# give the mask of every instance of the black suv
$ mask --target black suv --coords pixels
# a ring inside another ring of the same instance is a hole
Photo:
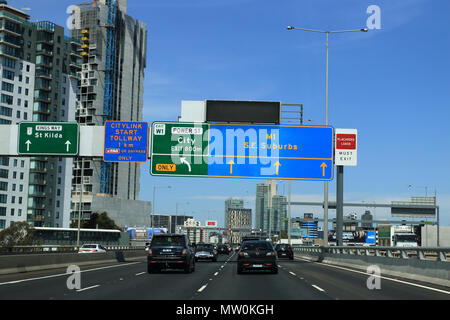
[[[277,251],[278,258],[288,258],[291,260],[295,259],[294,258],[294,254],[292,248],[289,244],[277,244],[275,247],[276,253]]]
[[[217,250],[219,254],[225,254],[229,255],[230,251],[229,252],[229,247],[227,245],[223,244],[220,244],[217,246]]]
[[[195,270],[195,263],[194,250],[187,235],[179,234],[155,234],[152,238],[148,251],[147,261],[148,265],[148,273],[150,273],[164,269],[182,269],[185,273],[189,273]]]

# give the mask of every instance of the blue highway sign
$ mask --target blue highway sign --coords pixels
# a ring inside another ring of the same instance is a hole
[[[104,162],[148,162],[149,125],[148,122],[126,121],[105,121]]]
[[[333,179],[333,159],[334,147],[333,142],[334,128],[329,126],[262,125],[240,124],[210,124],[162,122],[155,122],[152,129],[151,174],[166,176],[238,178],[287,179],[328,181]]]

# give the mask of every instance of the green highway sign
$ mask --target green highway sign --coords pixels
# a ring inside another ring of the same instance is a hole
[[[151,173],[155,175],[197,176],[208,176],[208,163],[203,160],[203,156],[207,157],[208,141],[204,139],[204,135],[208,130],[208,125],[200,123],[196,124],[192,123],[154,123],[153,126],[151,149],[152,154],[151,169]]]
[[[24,122],[19,123],[18,146],[18,155],[44,155],[67,156],[74,156],[78,155],[79,143],[79,127],[78,123],[61,122],[57,123],[49,122]]]

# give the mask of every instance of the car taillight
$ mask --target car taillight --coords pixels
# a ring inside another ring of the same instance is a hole
[[[239,255],[241,257],[248,257],[249,256],[247,252],[241,252],[243,251],[239,252],[238,256]]]
[[[271,251],[273,252],[269,252],[265,255],[268,256],[275,256],[276,255],[275,252]]]
[[[187,254],[187,249],[183,249],[182,254],[182,256],[186,256]]]
[[[152,250],[150,249],[148,249],[148,256],[152,256]]]

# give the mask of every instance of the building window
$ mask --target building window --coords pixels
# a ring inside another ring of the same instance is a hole
[[[0,194],[0,203],[2,203],[6,204],[7,202],[7,195],[3,194]]]
[[[15,73],[9,70],[5,69],[3,69],[3,77],[6,79],[10,80],[14,80],[15,74]]]
[[[6,82],[3,81],[2,84],[2,90],[7,91],[13,93],[14,91],[14,85],[10,83]]]

